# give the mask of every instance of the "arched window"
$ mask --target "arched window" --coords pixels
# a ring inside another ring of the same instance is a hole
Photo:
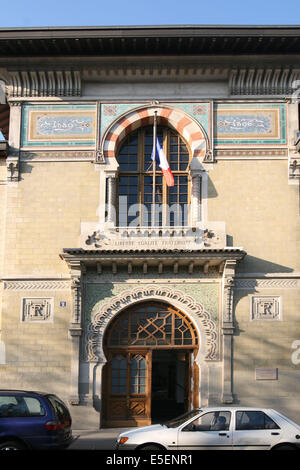
[[[152,218],[153,198],[153,164],[151,158],[153,146],[153,126],[145,126],[131,133],[124,139],[118,154],[119,171],[118,192],[118,204],[119,226],[150,226]],[[189,150],[182,137],[175,131],[167,127],[157,126],[157,135],[168,161],[174,177],[174,186],[168,187],[165,182],[160,168],[156,166],[155,191],[155,226],[179,226],[188,225],[188,206],[190,202],[190,193],[188,181],[188,168],[190,157]]]
[[[144,303],[140,303],[119,315],[113,322],[105,340],[105,348],[116,348],[161,347],[198,347],[198,335],[192,322],[177,309],[166,304],[155,302],[148,302]]]

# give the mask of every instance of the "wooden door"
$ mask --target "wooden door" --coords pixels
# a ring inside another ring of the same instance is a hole
[[[151,351],[124,351],[111,351],[107,367],[107,381],[105,393],[105,426],[135,426],[151,424]]]
[[[103,406],[104,423],[108,426],[134,426],[151,424],[151,393],[152,351],[160,349],[168,350],[180,355],[185,364],[185,409],[190,409],[192,401],[191,378],[193,374],[191,351],[198,349],[199,341],[196,329],[192,321],[179,310],[164,303],[152,301],[139,303],[125,310],[115,318],[106,333],[104,339],[104,348],[108,362],[105,367],[103,393],[104,397]]]

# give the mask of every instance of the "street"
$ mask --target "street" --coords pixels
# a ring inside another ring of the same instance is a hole
[[[74,441],[68,449],[69,450],[113,450],[118,434],[128,428],[106,428],[108,429],[90,430],[73,430]]]

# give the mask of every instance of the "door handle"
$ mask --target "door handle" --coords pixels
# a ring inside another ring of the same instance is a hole
[[[227,436],[228,437],[227,433],[225,431],[224,433],[220,432],[219,435],[220,436]]]
[[[271,435],[280,435],[280,433],[278,432],[271,432]]]

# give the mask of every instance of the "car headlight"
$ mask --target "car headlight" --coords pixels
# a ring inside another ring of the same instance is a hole
[[[127,442],[129,438],[127,437],[121,437],[119,440],[119,445],[124,445],[125,443],[126,442]]]

